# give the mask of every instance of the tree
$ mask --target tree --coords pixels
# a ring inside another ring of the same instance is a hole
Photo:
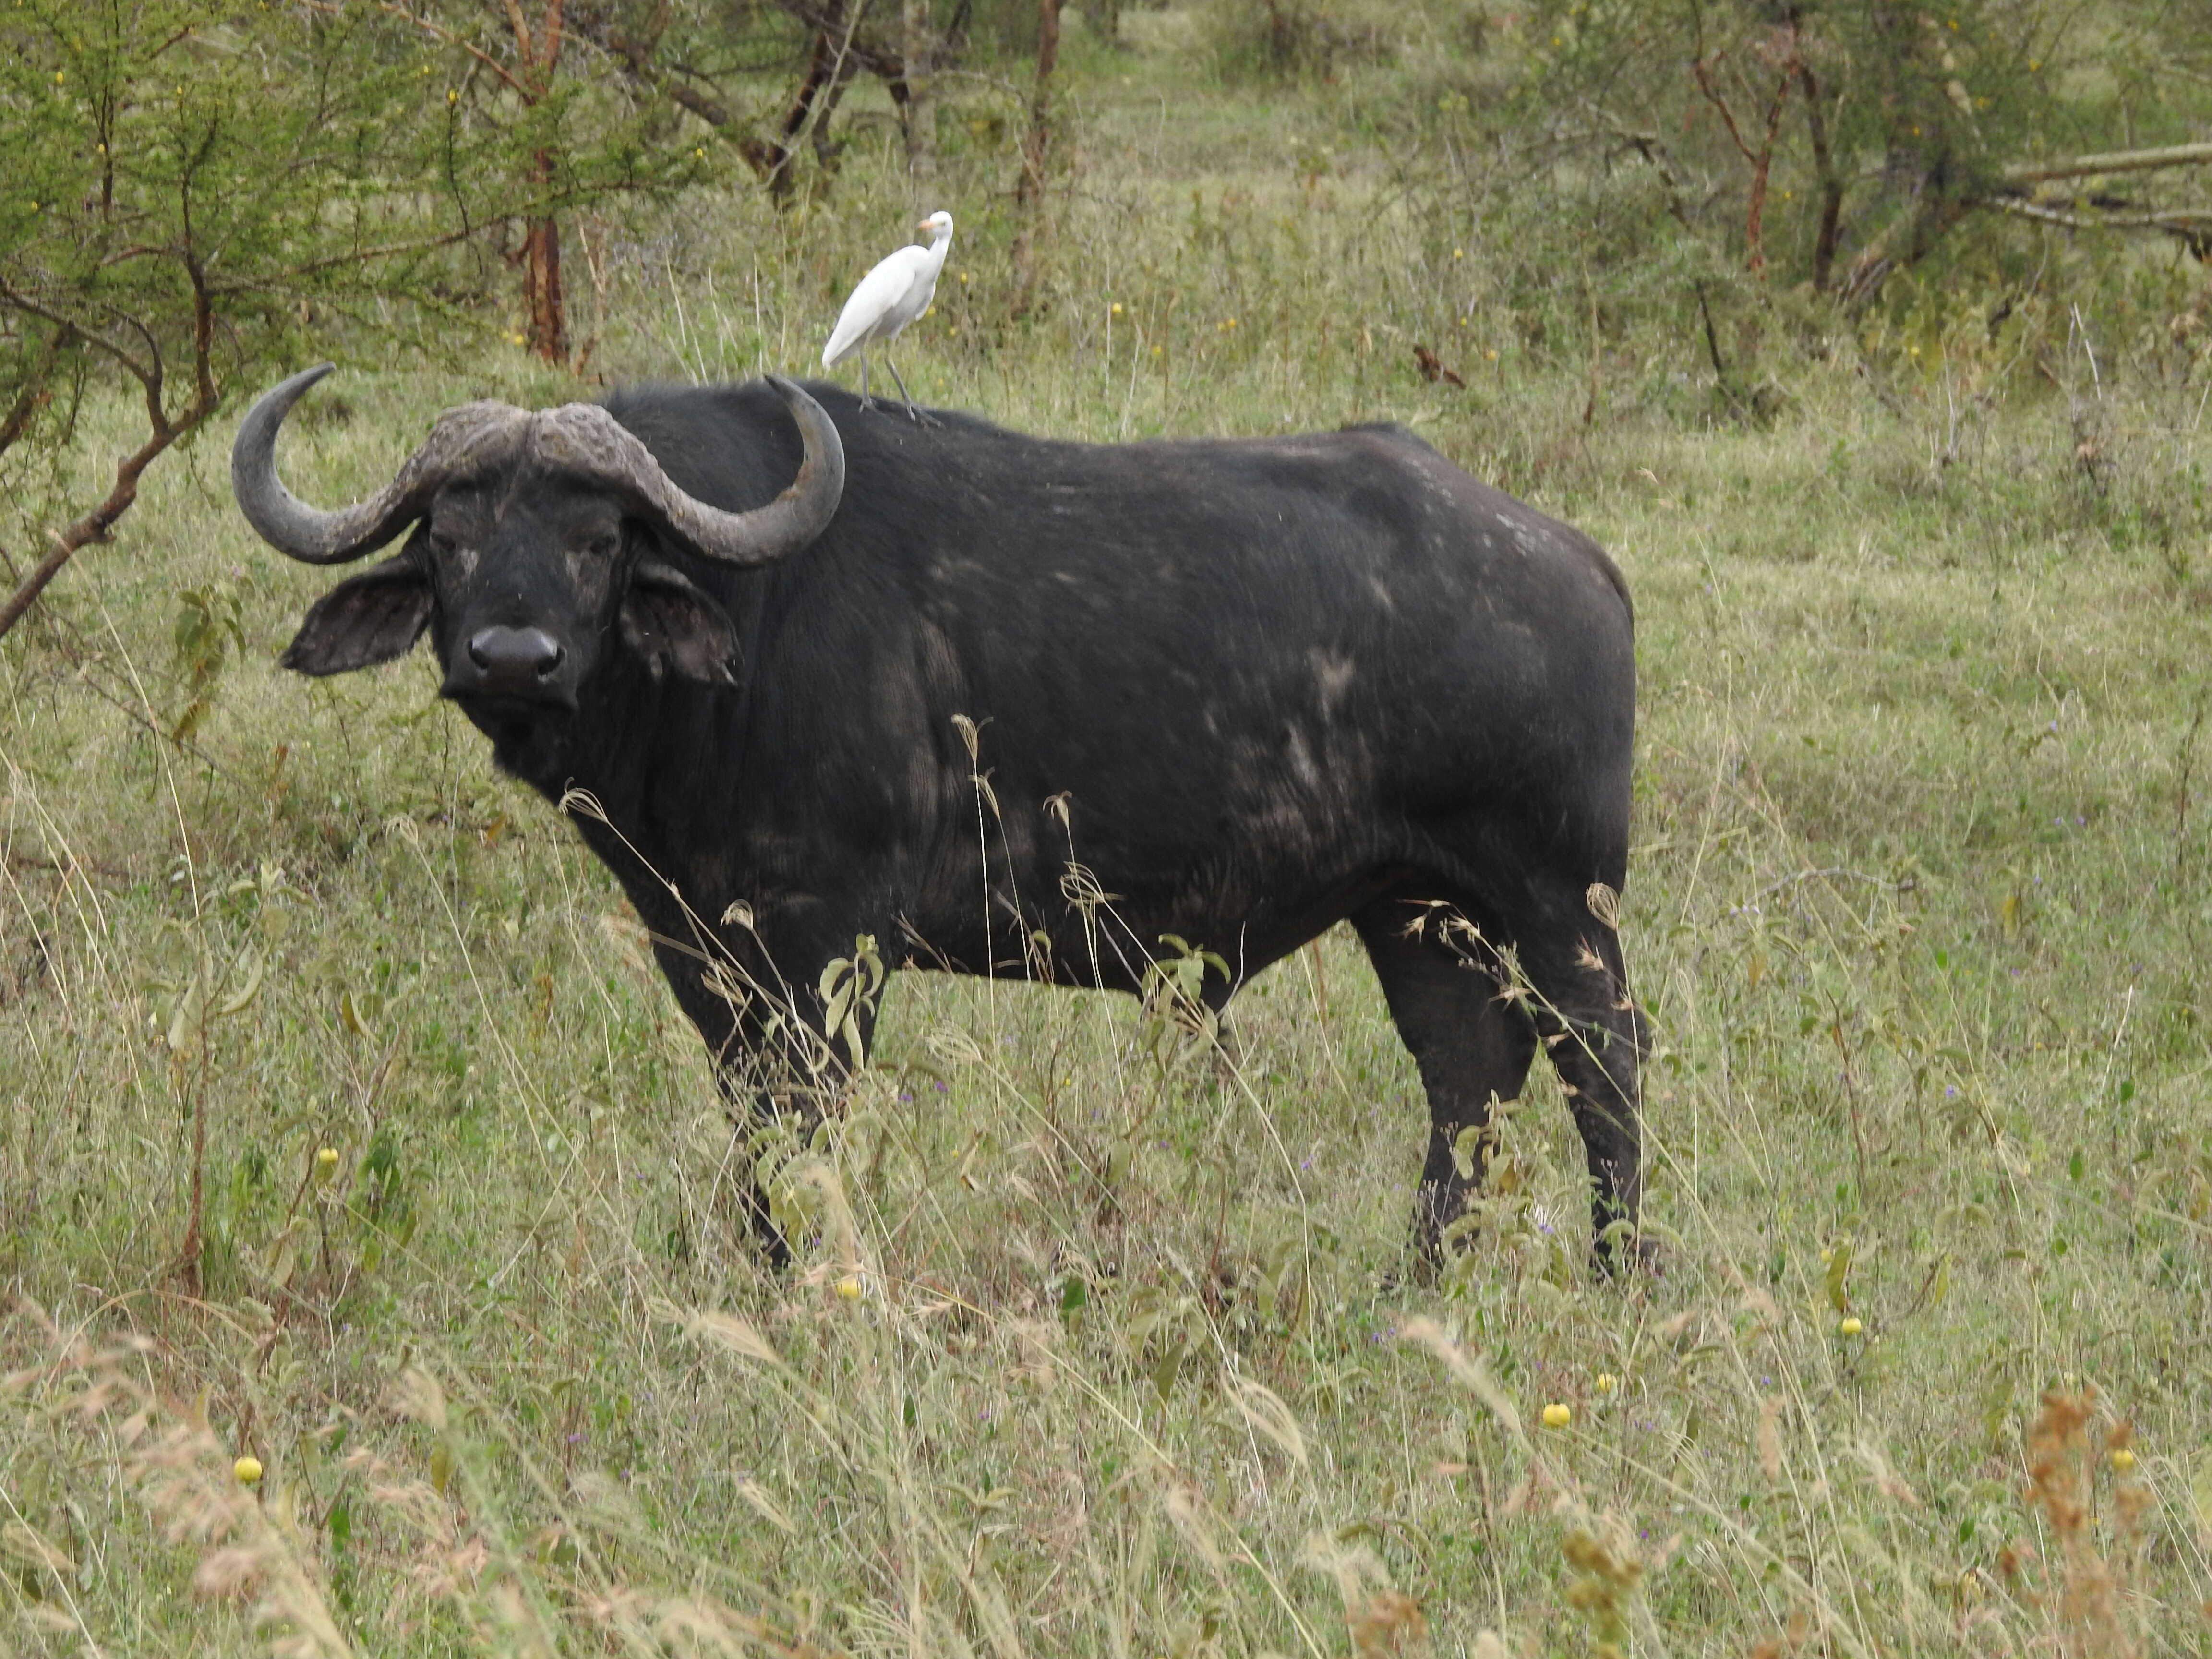
[[[934,31],[930,0],[902,0],[902,40],[906,97],[903,106],[907,155],[913,208],[919,212],[934,211],[938,204],[931,198],[936,187],[936,109],[933,94]]]
[[[1017,231],[1012,254],[1017,292],[1015,308],[1018,314],[1027,311],[1032,301],[1036,276],[1034,251],[1051,147],[1053,81],[1057,64],[1060,31],[1060,0],[1039,0],[1035,77],[1030,115],[1021,152],[1022,168],[1016,187]]]
[[[1588,179],[1637,163],[1650,170],[1665,211],[1698,243],[1759,283],[1778,274],[1858,306],[1873,300],[1893,272],[1918,264],[1972,215],[1997,211],[2066,225],[2100,225],[2203,238],[2212,223],[2203,209],[2051,185],[2106,174],[2095,155],[2037,162],[2055,144],[2138,151],[2137,125],[2187,136],[2185,106],[2203,100],[2179,69],[2162,80],[2156,30],[2093,31],[2076,9],[2033,0],[1544,0],[1521,25],[1525,53],[1508,94],[1446,98],[1445,148],[1484,150],[1507,161],[1478,183],[1513,191],[1545,174]],[[2162,145],[2141,168],[2177,168],[2206,160],[2200,146]],[[2136,101],[2118,105],[2090,88],[2115,77],[2129,82]]]
[[[867,26],[868,0],[775,0],[763,8],[776,59],[797,70],[797,85],[766,122],[751,119],[721,89],[722,82],[769,67],[752,59],[760,48],[732,50],[753,33],[726,16],[704,15],[697,0],[629,0],[579,19],[577,26],[622,66],[632,88],[665,98],[712,128],[745,161],[779,206],[796,200],[800,150],[811,144],[823,175],[835,170],[830,124],[848,86],[861,73],[882,80],[906,132],[910,172],[919,191],[934,171],[934,118],[931,76],[936,46],[927,0],[902,0],[900,38],[896,43]],[[779,33],[776,22],[796,27]]]
[[[481,228],[520,228],[520,246],[510,255],[521,271],[525,340],[532,351],[551,362],[567,363],[571,355],[561,268],[561,216],[581,204],[616,195],[662,200],[707,174],[705,150],[658,141],[653,130],[658,100],[637,100],[629,58],[609,37],[621,35],[596,15],[572,19],[562,0],[307,0],[315,10],[341,18],[372,12],[441,49],[446,60],[455,156],[465,155],[442,177],[456,210]]]
[[[10,186],[0,206],[0,465],[46,428],[63,443],[80,400],[119,381],[142,410],[143,437],[116,465],[104,496],[71,504],[0,611],[4,635],[78,550],[108,538],[133,503],[145,469],[214,415],[227,382],[288,359],[307,318],[334,313],[365,322],[423,293],[424,263],[465,233],[422,193],[394,186],[421,175],[428,82],[422,64],[392,52],[363,14],[323,17],[305,8],[272,10],[244,29],[234,8],[203,0],[121,0],[94,8],[67,0],[23,0],[0,16],[0,153],[9,157]]]

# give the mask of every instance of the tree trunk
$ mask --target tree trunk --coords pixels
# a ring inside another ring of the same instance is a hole
[[[1831,286],[1839,234],[1844,182],[1835,165],[1827,135],[1818,82],[1810,66],[1800,63],[1798,73],[1806,103],[1808,133],[1820,194],[1820,211],[1813,258],[1812,280],[1815,292],[1826,294]]]
[[[917,214],[936,210],[936,116],[932,81],[933,64],[930,0],[903,0],[903,64],[906,94],[903,107],[907,156],[912,204]]]
[[[1017,233],[1012,254],[1017,294],[1014,310],[1018,316],[1028,309],[1035,284],[1034,247],[1037,221],[1041,216],[1044,178],[1049,155],[1051,131],[1051,85],[1060,44],[1060,0],[1039,0],[1039,27],[1035,84],[1030,124],[1024,140],[1022,168],[1016,191]]]
[[[1763,241],[1764,211],[1768,191],[1773,153],[1791,80],[1791,73],[1786,69],[1778,81],[1768,110],[1759,149],[1750,157],[1752,171],[1747,211],[1747,269],[1753,276],[1763,278],[1766,270]]]
[[[560,237],[557,220],[549,214],[526,221],[525,251],[525,303],[527,314],[527,342],[530,349],[550,362],[566,364],[568,355],[560,263]],[[537,157],[537,178],[541,189],[550,185],[551,157],[542,152]]]

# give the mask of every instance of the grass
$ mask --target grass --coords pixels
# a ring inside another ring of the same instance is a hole
[[[1789,404],[1765,428],[1693,418],[1702,342],[1613,340],[1592,402],[1583,345],[1534,345],[1426,235],[1311,89],[1223,88],[1179,58],[1070,46],[1082,142],[1032,316],[1015,322],[994,152],[950,154],[963,229],[939,307],[904,355],[916,391],[1030,428],[1097,438],[1397,420],[1613,547],[1637,590],[1644,678],[1638,829],[1624,931],[1656,1033],[1648,1109],[1665,1277],[1611,1289],[1584,1275],[1579,1149],[1547,1075],[1507,1119],[1480,1236],[1438,1288],[1397,1285],[1425,1110],[1357,944],[1340,932],[1240,998],[1234,1065],[1182,1043],[1124,1000],[908,975],[889,987],[873,1062],[834,1130],[763,1151],[818,1243],[787,1276],[756,1262],[708,1069],[606,878],[546,807],[499,780],[423,663],[311,686],[270,665],[323,578],[266,556],[234,519],[214,447],[157,476],[116,545],[88,551],[0,658],[0,1333],[1,1642],[24,1652],[833,1652],[1188,1659],[1218,1654],[2191,1654],[2212,1645],[2212,1149],[2206,1024],[2205,529],[2189,491],[2203,453],[2185,385],[2106,312],[2094,388],[2061,351],[2008,368],[1915,313],[1942,368],[1876,356],[1883,398],[1838,367],[1784,359]],[[806,364],[848,280],[902,220],[902,186],[863,144],[828,203],[779,225],[752,202],[602,243],[595,362],[611,374],[740,374]],[[443,374],[348,373],[286,459],[311,499],[364,489],[459,396],[573,397],[574,386],[495,355]],[[1163,91],[1194,106],[1170,155],[1146,145]],[[1413,374],[1413,339],[1468,372],[1464,392]],[[1262,100],[1279,149],[1255,150],[1239,110]],[[1956,384],[1994,387],[1960,441]],[[180,1263],[198,1164],[204,1236]]]

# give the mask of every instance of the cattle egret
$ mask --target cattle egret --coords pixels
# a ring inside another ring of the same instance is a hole
[[[862,408],[873,407],[868,388],[868,349],[879,345],[913,418],[921,418],[888,351],[892,340],[927,309],[948,252],[953,229],[952,216],[939,210],[916,226],[930,234],[928,246],[904,246],[877,264],[860,283],[847,302],[822,356],[823,368],[831,368],[856,352],[861,360]]]

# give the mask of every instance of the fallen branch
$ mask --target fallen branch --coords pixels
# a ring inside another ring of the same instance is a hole
[[[2092,216],[2013,198],[1992,197],[1984,204],[2012,215],[2075,229],[2103,229],[2154,228],[2185,235],[2212,234],[2212,206],[2135,212],[2106,212]]]
[[[2089,155],[2063,161],[2015,163],[2001,169],[2001,176],[2011,183],[2032,183],[2108,173],[2156,170],[2169,167],[2212,163],[2212,143],[2201,143],[2148,149]]]

